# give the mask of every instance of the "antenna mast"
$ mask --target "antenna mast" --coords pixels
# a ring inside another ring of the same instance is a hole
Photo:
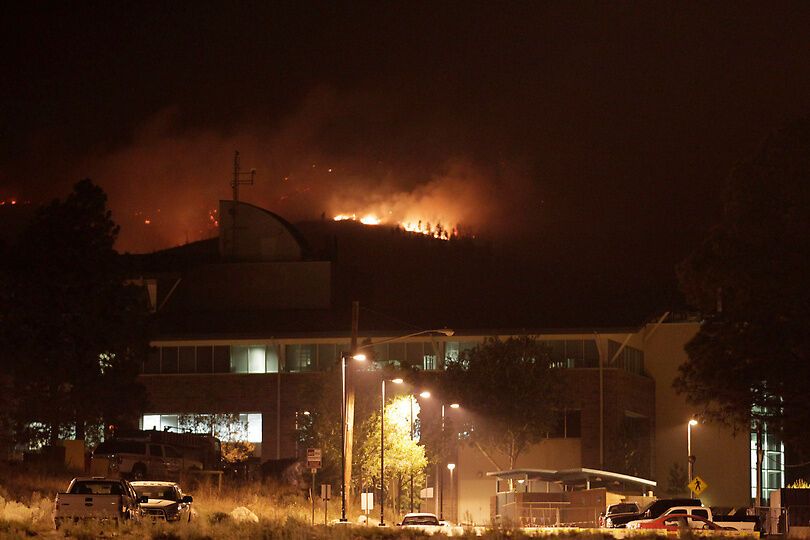
[[[231,218],[231,238],[230,253],[231,257],[236,257],[238,252],[237,247],[237,214],[237,210],[239,194],[239,185],[253,185],[255,177],[256,169],[252,168],[249,172],[242,172],[240,168],[240,163],[239,150],[234,152],[233,171],[233,175],[231,183],[233,194],[233,199],[230,210]]]
[[[236,203],[239,199],[238,197],[239,193],[239,185],[253,185],[255,177],[256,169],[252,168],[249,172],[242,172],[240,169],[240,162],[239,151],[235,151],[233,166],[233,177],[231,182],[233,193],[233,199]],[[242,177],[249,175],[249,178],[244,178]]]

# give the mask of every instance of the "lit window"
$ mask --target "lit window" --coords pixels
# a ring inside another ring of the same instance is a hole
[[[258,413],[250,413],[243,416],[246,416],[248,441],[252,443],[262,443],[262,414]]]
[[[248,348],[248,367],[250,373],[264,373],[266,370],[265,361],[266,355],[264,346],[252,346]]]
[[[158,430],[162,430],[160,423],[160,415],[144,415],[142,419],[141,426],[142,430],[151,430],[153,429]]]

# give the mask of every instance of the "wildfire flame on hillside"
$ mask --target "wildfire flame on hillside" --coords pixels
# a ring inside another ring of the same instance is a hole
[[[420,234],[443,240],[449,240],[460,235],[456,226],[447,227],[438,221],[434,226],[428,221],[420,219],[409,219],[401,221],[392,220],[390,221],[379,217],[375,214],[371,213],[365,213],[359,218],[357,213],[342,213],[333,217],[334,221],[347,221],[345,220],[358,221],[365,225],[385,225],[392,224],[406,231]]]

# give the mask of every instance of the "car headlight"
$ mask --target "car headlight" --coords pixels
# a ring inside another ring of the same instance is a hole
[[[639,528],[640,525],[641,524],[632,522],[627,524],[627,528],[631,529],[635,529]]]
[[[606,527],[611,528],[613,527],[613,523],[611,518],[607,518],[606,517],[605,522]]]

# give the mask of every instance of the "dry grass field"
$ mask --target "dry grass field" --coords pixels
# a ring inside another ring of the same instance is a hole
[[[0,464],[0,539],[30,538],[34,537],[87,539],[106,538],[142,538],[158,540],[249,539],[318,540],[392,539],[399,538],[445,538],[444,534],[428,535],[420,531],[357,525],[324,525],[323,506],[316,507],[315,526],[311,526],[311,506],[301,493],[272,482],[233,483],[225,482],[221,490],[209,484],[184,484],[185,491],[194,497],[194,517],[190,523],[154,523],[147,521],[116,526],[92,522],[65,526],[57,532],[53,526],[53,509],[55,493],[66,488],[73,475],[64,471]],[[519,529],[501,528],[472,531],[454,531],[455,538],[516,539],[530,538],[529,534]],[[564,532],[543,535],[558,538],[576,538],[582,540],[606,540],[614,538],[596,531],[579,533]],[[337,501],[332,501],[327,519],[330,523],[338,517],[339,507]]]

